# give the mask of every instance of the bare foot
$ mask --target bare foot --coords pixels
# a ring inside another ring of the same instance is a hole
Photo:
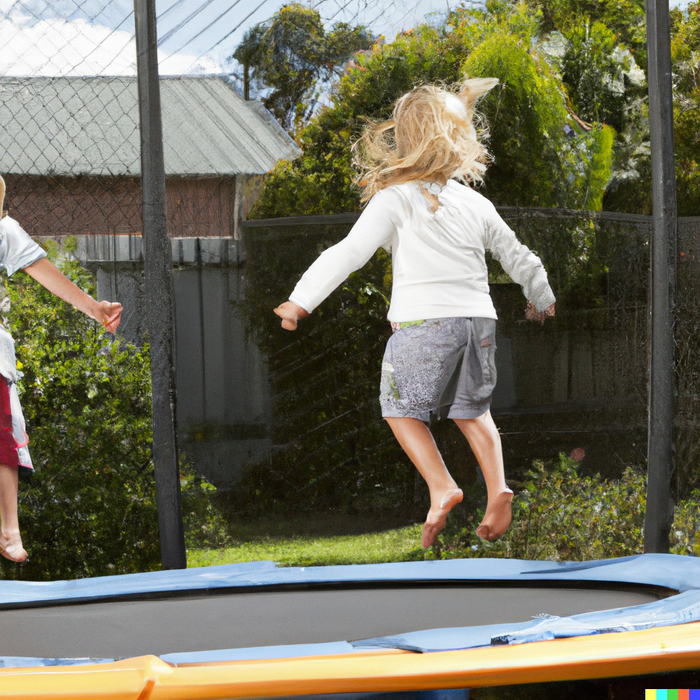
[[[434,510],[431,508],[422,529],[422,547],[427,549],[432,545],[436,537],[445,526],[447,517],[451,509],[463,500],[463,493],[461,489],[458,488],[447,491],[442,498],[438,509]]]
[[[28,556],[27,552],[23,547],[20,533],[18,532],[9,533],[8,535],[0,534],[0,555],[14,562],[22,562],[26,560]]]
[[[476,534],[481,538],[488,541],[494,541],[503,535],[509,528],[511,521],[511,504],[513,496],[513,492],[508,489],[498,494],[495,499],[488,501],[487,508],[483,520],[476,530]]]

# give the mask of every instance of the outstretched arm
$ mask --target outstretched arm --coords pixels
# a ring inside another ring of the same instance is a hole
[[[515,234],[491,205],[491,212],[485,238],[485,247],[491,250],[493,257],[499,261],[504,270],[516,283],[520,284],[528,301],[526,319],[544,322],[544,318],[555,315],[555,297],[549,284],[546,272],[539,257],[518,241]]]
[[[307,316],[350,274],[363,266],[379,247],[390,248],[395,227],[394,219],[401,202],[399,194],[383,190],[371,200],[345,239],[324,251],[304,274],[290,296],[288,301],[276,308],[275,313],[282,319],[282,327],[287,330],[296,330],[298,320]]]
[[[98,322],[113,334],[119,325],[121,319],[122,305],[118,303],[112,303],[105,301],[99,302],[84,292],[72,282],[55,266],[44,257],[22,269],[51,292]]]

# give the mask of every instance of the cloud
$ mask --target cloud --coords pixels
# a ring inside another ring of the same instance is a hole
[[[45,19],[37,21],[27,17],[15,17],[0,21],[0,75],[11,76],[69,76],[108,75],[119,76],[136,74],[136,53],[133,32],[114,30],[98,24],[93,24],[82,18],[72,20],[56,19]],[[207,57],[196,61],[196,56],[185,54],[168,54],[159,50],[159,64],[166,63],[167,73],[177,75],[186,71],[213,73],[223,72],[219,64]]]
[[[32,22],[51,19],[62,19],[70,21],[82,19],[114,29],[126,28],[121,25],[128,21],[133,30],[133,18],[134,4],[133,0],[0,0],[0,11],[14,19],[23,18]]]

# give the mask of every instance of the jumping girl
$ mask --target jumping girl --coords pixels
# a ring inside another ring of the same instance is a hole
[[[17,370],[13,338],[0,324],[0,554],[11,561],[22,562],[28,557],[23,546],[18,521],[18,469],[22,467],[33,469],[27,445],[25,426],[17,390]],[[44,251],[3,209],[5,190],[5,181],[0,177],[0,264],[9,276],[21,268],[51,292],[98,322],[111,332],[116,331],[121,319],[122,306],[118,303],[98,302],[81,290],[69,280],[47,259]]]
[[[384,353],[380,391],[381,411],[399,442],[429,486],[431,505],[422,532],[422,547],[430,547],[445,524],[448,513],[464,496],[445,466],[428,426],[431,417],[446,415],[455,422],[468,441],[480,465],[487,486],[488,500],[484,518],[475,533],[490,542],[505,533],[511,522],[512,491],[506,485],[500,436],[490,413],[490,400],[496,382],[495,349],[496,312],[490,297],[485,251],[489,249],[512,279],[521,285],[528,301],[526,319],[541,322],[555,313],[555,299],[540,259],[520,242],[487,199],[469,186],[481,183],[489,157],[474,128],[474,105],[479,98],[497,84],[497,79],[473,79],[464,81],[454,92],[434,86],[421,86],[397,100],[391,121],[369,125],[355,148],[362,175],[359,180],[367,206],[346,239],[323,252],[302,277],[287,302],[274,309],[286,330],[296,330],[298,320],[308,316],[349,274],[363,266],[380,246],[391,252],[393,276],[392,294],[388,317],[394,331]]]

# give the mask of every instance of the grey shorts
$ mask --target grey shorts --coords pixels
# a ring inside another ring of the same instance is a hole
[[[464,418],[469,419],[481,416],[489,410],[492,393],[496,383],[495,350],[496,321],[492,319],[456,317],[433,319],[403,325],[394,332],[387,344],[382,365],[380,400],[383,417],[409,417],[429,422],[432,417]]]

